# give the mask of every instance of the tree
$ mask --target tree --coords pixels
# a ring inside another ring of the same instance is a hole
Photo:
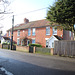
[[[12,0],[8,1],[10,0],[0,0],[0,14],[6,13],[7,12],[7,8],[10,4],[11,2],[10,1]]]
[[[55,23],[60,24],[58,25],[63,27],[63,29],[67,30],[74,31],[75,17],[75,0],[57,0],[54,4],[54,5],[49,7],[49,9],[47,13],[47,17],[46,17],[51,23]]]

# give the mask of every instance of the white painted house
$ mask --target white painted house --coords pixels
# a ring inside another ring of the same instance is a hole
[[[59,37],[60,36],[54,35],[52,36],[47,40],[48,46],[48,48],[54,48],[54,41],[58,41],[63,39]]]
[[[10,43],[10,38],[6,37],[2,37],[1,40],[1,44],[6,43],[4,42]]]

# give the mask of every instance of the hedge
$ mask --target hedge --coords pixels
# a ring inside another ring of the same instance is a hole
[[[41,47],[43,47],[39,44],[29,44],[29,46]]]

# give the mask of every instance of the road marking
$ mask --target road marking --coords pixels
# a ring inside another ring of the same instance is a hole
[[[1,67],[0,69],[1,71],[5,71],[5,74],[8,75],[14,75],[12,73],[8,72],[5,68]]]

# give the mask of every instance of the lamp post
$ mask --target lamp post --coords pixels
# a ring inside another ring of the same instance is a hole
[[[74,25],[74,41],[75,39],[75,23]]]
[[[12,20],[12,25],[11,36],[11,49],[12,51],[13,41],[13,34],[14,22],[14,14]]]

